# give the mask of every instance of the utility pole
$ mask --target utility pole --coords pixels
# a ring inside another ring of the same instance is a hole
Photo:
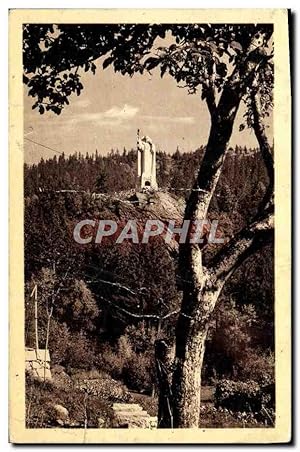
[[[33,289],[30,295],[30,297],[33,297],[34,295],[34,315],[35,333],[35,346],[37,358],[38,356],[39,349],[38,336],[38,313],[37,294],[37,284],[35,284]]]

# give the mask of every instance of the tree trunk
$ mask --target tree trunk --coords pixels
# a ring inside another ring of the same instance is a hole
[[[198,428],[199,424],[201,391],[201,373],[205,349],[205,343],[211,316],[221,289],[220,284],[214,286],[207,282],[201,292],[190,295],[186,293],[183,300],[183,307],[194,306],[193,312],[186,314],[184,308],[177,323],[176,336],[176,351],[172,383],[173,403],[173,422],[175,428]]]
[[[173,420],[174,428],[199,428],[199,420],[201,393],[201,371],[203,362],[205,347],[205,341],[208,328],[204,327],[193,337],[189,336],[189,340],[180,348],[180,353],[176,356],[175,367],[173,375]]]

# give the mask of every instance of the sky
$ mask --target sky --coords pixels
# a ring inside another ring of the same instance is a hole
[[[167,75],[161,79],[159,71],[155,70],[152,74],[136,74],[132,78],[115,73],[111,67],[103,70],[100,66],[95,75],[83,72],[81,80],[84,88],[80,96],[72,95],[70,99],[70,105],[65,107],[60,117],[51,112],[40,115],[36,109],[31,109],[34,99],[28,96],[25,87],[24,94],[24,137],[69,155],[75,152],[92,153],[97,149],[100,154],[107,154],[112,148],[121,150],[135,148],[137,129],[141,129],[141,134],[150,136],[158,149],[171,153],[175,152],[177,145],[183,152],[190,152],[207,142],[210,123],[207,107],[198,94],[189,95],[186,89],[179,88],[175,80]],[[241,104],[230,143],[231,147],[237,144],[256,148],[257,143],[253,132],[248,130],[239,133],[238,127],[242,120],[243,108]],[[54,156],[53,152],[24,139],[25,163],[36,163],[43,157],[44,159]],[[268,133],[272,133],[270,125]]]

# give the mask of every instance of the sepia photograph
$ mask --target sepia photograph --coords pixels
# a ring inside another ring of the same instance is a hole
[[[11,442],[170,442],[289,442],[291,433],[290,342],[290,230],[291,138],[288,23],[288,10],[237,10],[136,10],[131,13],[125,10],[15,10],[10,12],[10,48],[12,63],[10,75],[10,122],[11,260],[11,341],[10,372]]]

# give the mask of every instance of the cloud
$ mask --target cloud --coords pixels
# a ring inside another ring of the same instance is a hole
[[[71,125],[86,122],[96,123],[98,125],[121,125],[127,121],[135,117],[139,110],[139,108],[126,104],[122,106],[114,106],[107,110],[103,112],[97,112],[93,113],[89,112],[84,112],[74,115],[66,122]]]
[[[106,118],[115,119],[113,118],[125,120],[133,118],[137,113],[140,109],[138,107],[134,107],[127,104],[123,104],[125,105],[122,107],[115,106],[103,113],[103,117]]]
[[[195,123],[195,118],[190,116],[159,116],[143,115],[142,118],[148,120],[152,122],[157,122],[172,123],[191,124]]]

